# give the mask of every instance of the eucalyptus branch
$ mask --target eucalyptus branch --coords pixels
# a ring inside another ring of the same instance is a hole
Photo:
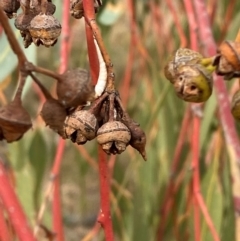
[[[0,7],[0,23],[1,23],[5,33],[7,37],[11,47],[14,53],[17,55],[19,67],[24,69],[24,64],[27,60],[27,59],[16,38],[13,31],[12,30],[10,25],[8,19],[2,9]]]
[[[96,22],[96,19],[94,18],[92,19],[87,19],[86,18],[87,22],[91,28],[94,36],[96,40],[103,57],[103,59],[106,65],[107,71],[107,85],[106,90],[109,92],[115,91],[114,80],[115,76],[112,63],[109,55],[108,54],[102,39],[100,31]]]

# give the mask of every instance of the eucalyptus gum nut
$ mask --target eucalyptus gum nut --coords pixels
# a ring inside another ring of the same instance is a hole
[[[232,101],[231,108],[231,112],[234,117],[235,118],[239,120],[240,120],[240,91],[237,91],[234,95]]]
[[[71,16],[72,16],[77,19],[79,19],[83,17],[84,12],[83,8],[83,4],[82,0],[70,0],[70,12]]]
[[[7,142],[11,142],[19,140],[24,134],[26,132],[32,127],[31,119],[29,115],[26,110],[22,107],[21,103],[17,101],[12,101],[11,103],[6,106],[0,108],[0,127],[2,131],[2,135]]]
[[[78,68],[71,70],[67,70],[61,77],[62,80],[58,81],[57,86],[57,95],[59,100],[66,108],[73,107],[77,107],[77,106],[86,104],[88,100],[89,101],[93,100],[94,94],[94,89],[91,80],[89,72],[87,70],[79,68]]]
[[[78,144],[82,144],[86,142],[87,140],[91,140],[95,138],[98,127],[97,119],[96,119],[95,115],[86,110],[80,110],[82,111],[77,111],[67,117],[65,121],[65,133],[68,138],[72,139],[73,142],[77,142]]]
[[[119,121],[109,121],[103,125],[98,129],[97,136],[97,140],[98,142],[102,147],[105,152],[109,154],[119,154],[123,152],[126,148],[127,144],[128,145],[131,138],[130,130],[128,129],[126,125]]]
[[[52,15],[40,14],[38,14],[31,20],[29,28],[29,31],[32,37],[34,43],[38,46],[41,44],[47,47],[53,46],[57,41],[57,39],[60,35],[61,31],[61,25],[57,19]]]
[[[175,78],[178,71],[178,68],[187,64],[195,64],[199,62],[203,57],[200,53],[197,52],[187,48],[179,48],[170,58],[170,59],[167,64],[164,68],[164,72],[165,76],[170,82],[174,84],[175,82]]]
[[[196,65],[186,65],[182,66],[178,69],[178,73],[175,80],[174,86],[177,96],[182,99],[189,102],[193,102],[197,103],[206,101],[211,95],[212,93],[212,82],[213,82],[211,73],[207,71],[207,69],[199,64],[194,64]]]
[[[224,41],[219,47],[218,51],[220,54],[220,55],[224,57],[229,64],[233,67],[235,71],[240,71],[240,43],[232,41]],[[220,60],[221,62],[221,58],[220,56]]]
[[[67,114],[65,109],[57,100],[53,99],[48,99],[44,104],[40,113],[43,119],[47,126],[49,126],[53,131],[57,132],[60,136],[65,137],[64,130],[64,122],[66,118]]]
[[[3,10],[10,19],[14,17],[14,16],[17,12],[17,11],[20,7],[20,2],[17,0],[1,0],[0,3],[0,8],[4,9]]]

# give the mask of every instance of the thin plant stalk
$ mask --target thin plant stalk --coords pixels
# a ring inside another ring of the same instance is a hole
[[[53,204],[53,229],[57,234],[57,240],[60,241],[64,241],[64,231],[62,217],[61,203],[60,182],[59,178],[60,168],[65,147],[65,142],[66,141],[61,138],[59,138],[59,140],[53,167],[52,171],[54,172],[50,173],[54,176],[54,188],[52,206]],[[70,0],[65,0],[62,7],[62,38],[60,52],[60,66],[59,70],[60,74],[64,73],[67,69],[69,56],[69,44],[68,40],[70,33],[69,20],[69,16]]]
[[[221,77],[214,77],[214,85],[216,93],[218,103],[219,111],[219,115],[223,129],[226,144],[230,159],[231,169],[231,174],[234,181],[232,185],[234,198],[240,198],[240,190],[239,192],[240,180],[239,178],[240,174],[240,170],[239,166],[240,162],[240,145],[239,140],[233,118],[231,114],[229,101],[227,89],[225,83]],[[205,4],[204,0],[193,0],[194,6],[198,13],[197,16],[198,25],[200,30],[200,38],[202,42],[205,55],[212,56],[216,53],[216,45],[213,37]],[[240,230],[240,218],[236,215],[236,230]],[[236,209],[237,212],[237,206]]]
[[[33,233],[31,229],[21,205],[12,186],[10,182],[2,161],[0,161],[0,184],[1,182],[0,189],[0,200],[1,198],[3,204],[6,209],[7,213],[19,240],[22,241],[36,241],[36,240],[33,235]]]
[[[102,40],[101,34],[96,23],[94,10],[93,1],[83,0],[84,14],[85,19],[86,23],[91,27],[92,33],[92,37],[89,33],[89,29],[86,25],[86,33],[88,46],[88,50],[89,60],[91,55],[95,58],[93,64],[90,63],[91,70],[92,76],[97,76],[96,73],[98,74],[99,68],[96,67],[96,51],[95,47],[93,43],[93,36],[95,36],[97,42],[103,57],[105,63],[107,67],[108,75],[108,88],[113,90],[114,86],[113,79],[114,81],[114,76],[112,76],[112,64],[106,50]],[[103,228],[105,233],[105,237],[106,241],[113,241],[114,239],[112,224],[111,214],[110,209],[110,193],[109,176],[109,172],[106,155],[100,147],[99,147],[98,151],[99,155],[99,166],[100,188],[100,199],[101,204],[99,217],[98,220]],[[95,79],[92,80],[95,81]]]

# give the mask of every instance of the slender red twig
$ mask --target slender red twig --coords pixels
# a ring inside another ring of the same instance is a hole
[[[5,211],[3,206],[0,200],[0,240],[6,241],[10,241],[12,240],[9,230],[6,220],[4,213],[4,211]]]
[[[59,176],[60,168],[61,164],[65,146],[65,142],[61,137],[59,140],[53,167],[51,174],[53,176],[54,180],[54,187],[52,208],[53,212],[53,231],[57,233],[57,240],[60,241],[64,241],[64,233],[62,217],[61,204],[60,183]],[[70,0],[65,0],[63,4],[62,13],[63,15],[62,20],[63,18],[62,25],[62,36],[60,54],[60,67],[59,72],[62,73],[66,71],[68,65],[69,53],[69,43],[68,41],[70,32],[69,21],[69,14]]]
[[[174,5],[172,5],[177,3],[177,1],[174,1],[174,2],[170,0],[167,0],[166,3],[173,16],[174,22],[176,26],[176,28],[178,32],[181,44],[181,47],[186,47],[187,45],[187,39],[182,27]]]
[[[221,34],[219,42],[221,43],[225,38],[229,27],[232,20],[233,13],[236,5],[237,0],[236,2],[236,0],[232,0],[230,5],[229,3],[228,6],[226,10],[226,15],[225,13],[224,20],[222,22],[223,24],[221,28]]]
[[[174,154],[173,161],[171,165],[171,178],[165,192],[162,207],[161,205],[160,213],[161,221],[160,221],[157,233],[157,240],[159,241],[163,240],[164,230],[164,226],[166,222],[167,216],[173,204],[173,197],[175,185],[175,177],[174,179],[177,170],[180,159],[181,152],[184,144],[185,143],[185,139],[186,133],[188,129],[190,121],[190,112],[189,107],[185,112],[182,122]]]
[[[15,230],[20,241],[36,241],[36,240],[33,235],[33,233],[29,225],[20,203],[14,191],[12,186],[9,181],[8,176],[2,163],[4,162],[0,161],[0,184],[1,182],[0,189],[0,197],[5,207],[9,217],[14,229]]]
[[[200,190],[199,169],[199,144],[200,132],[199,134],[200,126],[200,118],[196,115],[194,115],[193,118],[192,143],[191,147],[192,151],[192,163],[193,173],[192,186],[193,190],[192,195],[193,193],[193,198],[194,222],[194,231],[195,241],[200,241],[201,226],[200,221],[200,209],[197,200],[196,194],[195,190]],[[187,16],[189,25],[190,33],[191,44],[191,48],[196,51],[198,50],[198,44],[197,27],[197,23],[195,18],[194,9],[191,1],[184,0],[184,3]],[[193,103],[192,107],[201,108],[199,105],[194,105]]]
[[[113,233],[111,216],[110,209],[110,195],[109,176],[109,172],[108,168],[106,155],[100,147],[98,148],[99,155],[99,166],[100,186],[100,190],[101,208],[98,220],[104,230],[105,234],[106,241],[113,241],[114,239]],[[88,48],[88,53],[90,64],[93,81],[95,84],[97,79],[99,69],[95,47],[93,43],[93,33],[91,28],[91,32],[88,26],[87,25],[86,27],[86,32]],[[83,0],[84,13],[86,24],[88,25],[88,21],[95,19],[95,14],[94,10],[93,1]]]
[[[220,239],[214,225],[202,196],[201,191],[200,185],[199,168],[199,148],[200,126],[200,118],[195,114],[193,118],[193,124],[192,147],[192,154],[193,182],[193,191],[194,199],[193,197],[194,211],[194,216],[195,238],[196,241],[200,240],[200,207],[204,215],[205,220],[210,230],[215,241],[219,241]],[[190,28],[190,35],[192,40],[191,45],[192,49],[198,50],[198,39],[195,28],[196,29],[199,23],[197,21],[196,16],[193,5],[191,1],[184,0],[185,7]],[[199,105],[193,105],[193,107],[199,108]],[[201,202],[198,201],[201,200]]]
[[[217,96],[219,110],[219,114],[221,122],[223,128],[226,141],[233,149],[235,157],[236,157],[236,161],[240,164],[240,145],[233,118],[231,114],[230,108],[230,104],[229,102],[227,89],[222,77],[214,77],[214,85]],[[195,7],[197,10],[198,14],[196,15],[200,32],[200,36],[202,43],[204,47],[204,51],[206,56],[212,56],[216,54],[216,45],[214,41],[207,13],[206,8],[204,1],[200,0],[193,0]]]
[[[192,160],[193,180],[193,194],[194,214],[194,231],[195,241],[200,241],[200,215],[200,211],[197,199],[197,195],[200,190],[199,170],[199,139],[200,133],[199,135],[200,129],[200,118],[195,115],[194,114],[193,121],[193,125],[192,144]]]
[[[136,43],[136,30],[137,32],[135,18],[134,5],[133,0],[129,0],[127,1],[128,5],[128,9],[130,20],[130,29],[131,34],[129,48],[128,60],[127,61],[125,71],[124,78],[122,82],[121,91],[120,91],[122,99],[122,102],[124,106],[128,103],[127,102],[129,95],[130,86],[132,74],[133,62],[135,49]]]
[[[101,147],[99,147],[99,162],[100,182],[100,187],[101,205],[100,216],[99,214],[98,220],[102,227],[104,228],[106,241],[113,241],[114,239],[112,228],[112,223],[110,209],[110,193],[109,188],[110,190],[109,183],[109,171],[106,158],[106,154],[103,151]]]

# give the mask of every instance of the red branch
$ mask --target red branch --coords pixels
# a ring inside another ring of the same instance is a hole
[[[200,120],[198,116],[194,115],[193,121],[192,150],[192,157],[193,179],[193,192],[194,196],[193,200],[194,206],[194,214],[195,240],[200,241],[200,212],[199,208],[201,208],[206,222],[210,230],[215,241],[219,241],[220,239],[214,226],[213,222],[207,209],[207,207],[203,199],[201,192],[199,173],[199,148],[200,126]],[[190,28],[190,35],[192,40],[191,45],[192,49],[198,50],[197,37],[196,31],[198,24],[196,21],[196,15],[191,1],[184,0],[185,7]],[[193,105],[193,108],[202,108],[198,105]]]
[[[90,1],[83,0],[84,13],[85,19],[85,25],[87,41],[88,51],[89,62],[91,71],[91,73],[93,84],[96,84],[98,78],[99,70],[99,64],[96,49],[94,43],[93,35],[92,30],[88,23],[88,20],[95,19],[95,13],[94,8],[93,1],[90,0]]]
[[[200,215],[200,211],[199,206],[197,200],[197,193],[200,192],[200,188],[199,171],[199,147],[200,127],[200,118],[195,115],[193,118],[193,125],[192,144],[192,160],[193,180],[193,192],[194,196],[193,200],[194,208],[194,229],[195,241],[200,241]],[[201,196],[201,192],[199,195]]]
[[[12,225],[15,230],[20,241],[36,241],[36,240],[33,235],[33,233],[27,221],[27,219],[25,215],[17,197],[14,191],[12,186],[9,181],[8,176],[2,163],[4,162],[0,161],[0,197],[2,201],[4,206],[7,207],[6,210],[10,219]]]
[[[5,211],[3,206],[0,201],[0,240],[7,241],[11,241],[12,239],[10,235],[9,229],[7,225],[6,219],[4,213],[5,215],[4,211]]]
[[[159,241],[163,240],[164,230],[165,225],[166,223],[167,215],[172,208],[174,200],[174,193],[176,193],[175,186],[175,178],[177,169],[179,164],[181,152],[186,139],[185,140],[186,134],[189,128],[190,118],[190,114],[189,107],[185,112],[184,118],[183,118],[175,150],[173,160],[171,166],[171,178],[166,189],[166,191],[163,200],[164,200],[161,208],[160,213],[161,221],[160,221],[157,233],[157,240]]]
[[[98,218],[98,220],[102,227],[104,228],[106,241],[112,241],[114,240],[113,236],[112,225],[111,215],[110,208],[110,198],[109,175],[109,171],[105,153],[103,151],[101,147],[99,147],[99,163],[100,181],[100,185],[101,207],[100,214]]]
[[[122,82],[121,91],[120,90],[123,105],[126,106],[129,96],[130,86],[132,75],[133,64],[135,47],[136,47],[137,39],[136,33],[137,29],[135,19],[134,5],[133,0],[129,0],[127,1],[128,5],[128,8],[130,20],[130,31],[131,35],[130,39],[129,50],[128,61],[127,59],[125,71],[124,78]]]
[[[240,145],[236,130],[234,123],[234,120],[231,114],[230,110],[230,106],[227,89],[222,77],[215,77],[214,80],[214,85],[216,92],[219,105],[218,104],[219,110],[219,114],[223,129],[226,141],[233,149],[238,164],[240,164]],[[200,36],[202,43],[204,47],[204,51],[206,56],[212,56],[216,54],[216,45],[214,40],[209,22],[209,19],[207,13],[205,4],[203,0],[193,0],[195,7],[197,10],[198,14],[196,15],[200,32]]]
[[[65,146],[65,142],[63,139],[59,139],[58,145],[56,153],[53,167],[51,172],[51,176],[54,180],[54,184],[53,201],[52,205],[53,217],[53,231],[58,234],[57,235],[57,240],[60,241],[64,241],[64,233],[62,220],[61,203],[60,187],[58,186],[60,185],[59,178],[59,174],[63,155]]]
[[[98,220],[104,230],[105,234],[106,241],[113,241],[114,239],[112,226],[112,222],[110,208],[110,195],[109,176],[109,172],[106,155],[99,146],[99,165],[100,187],[101,207],[100,214]],[[98,76],[99,68],[97,56],[95,47],[93,43],[93,34],[90,30],[88,26],[86,26],[86,32],[88,48],[88,53],[90,64],[93,81],[94,84]],[[83,0],[84,13],[86,25],[88,25],[88,21],[95,18],[95,14],[94,10],[93,1]]]
[[[65,142],[61,137],[59,140],[55,158],[54,163],[51,174],[54,179],[54,183],[53,204],[52,208],[53,212],[53,229],[57,234],[57,240],[60,241],[64,241],[64,233],[62,217],[61,202],[60,184],[59,175],[61,164],[65,146]],[[70,33],[69,20],[69,16],[70,0],[65,0],[63,4],[62,13],[62,36],[60,54],[60,65],[59,72],[62,73],[66,71],[67,70],[69,55],[69,41],[68,41]]]
[[[185,35],[184,31],[181,25],[180,21],[178,17],[177,12],[173,4],[175,4],[177,1],[173,3],[173,1],[171,0],[167,0],[166,3],[173,16],[174,22],[179,35],[181,46],[182,47],[186,47],[187,45],[187,39]]]

